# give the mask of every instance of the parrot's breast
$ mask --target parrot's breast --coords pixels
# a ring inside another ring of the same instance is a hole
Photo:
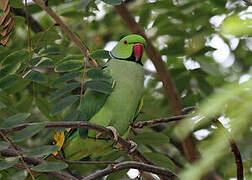
[[[134,62],[127,61],[121,60],[113,59],[109,61],[107,69],[110,73],[112,77],[115,81],[115,87],[102,108],[89,122],[93,123],[106,126],[112,126],[117,129],[120,135],[124,135],[124,133],[129,129],[129,124],[133,119],[140,100],[142,96],[143,91],[144,77],[144,71],[142,66]]]

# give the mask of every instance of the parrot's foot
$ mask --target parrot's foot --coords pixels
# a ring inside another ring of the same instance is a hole
[[[116,143],[118,140],[118,138],[119,134],[116,129],[112,126],[107,126],[106,128],[112,131],[113,135],[113,139]],[[101,132],[96,135],[96,139],[100,139],[98,138],[103,134]]]
[[[113,132],[113,137],[115,142],[119,141],[118,140],[119,133],[118,132],[113,126],[109,126],[105,128],[112,130],[111,131]]]
[[[128,152],[130,154],[134,152],[137,148],[137,144],[133,141],[129,140],[131,141],[127,141],[131,144],[131,146]]]

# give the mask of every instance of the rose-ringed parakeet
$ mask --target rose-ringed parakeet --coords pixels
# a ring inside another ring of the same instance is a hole
[[[107,127],[109,126],[116,130],[122,137],[127,137],[130,128],[129,125],[133,120],[140,110],[140,107],[142,103],[142,99],[144,76],[144,69],[141,61],[143,50],[146,45],[145,39],[141,36],[133,34],[134,35],[129,35],[120,40],[110,53],[111,58],[102,69],[93,69],[88,71],[87,75],[91,80],[85,83],[87,89],[78,108],[79,116],[78,120],[86,121]],[[55,134],[56,145],[60,146],[59,150],[53,154],[55,155],[62,154],[66,159],[77,160],[90,156],[98,156],[107,151],[111,150],[112,140],[111,142],[103,140],[96,139],[98,132],[88,129],[72,129],[69,131],[61,132]],[[50,156],[45,159],[51,160],[53,156]]]
[[[127,137],[129,130],[129,125],[133,120],[135,116],[139,111],[139,104],[141,104],[141,99],[143,91],[144,75],[144,69],[141,61],[143,50],[146,45],[146,42],[144,38],[138,35],[132,34],[134,35],[129,35],[120,40],[110,53],[111,59],[107,62],[105,67],[101,70],[96,69],[88,71],[87,75],[92,79],[86,83],[87,89],[83,97],[79,110],[84,118],[80,120],[88,121],[92,123],[104,126],[112,126],[122,137]],[[84,129],[71,130],[70,135],[66,135],[65,142],[61,149],[67,159],[77,160],[89,156],[96,156],[110,149],[112,143],[104,140],[95,140],[97,133],[96,131]],[[101,86],[108,90],[106,92],[96,87]]]

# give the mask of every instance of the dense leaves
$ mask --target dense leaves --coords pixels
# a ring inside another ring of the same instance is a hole
[[[214,170],[224,179],[234,178],[236,174],[234,158],[231,154],[226,136],[212,123],[212,119],[219,119],[228,129],[240,149],[243,160],[245,177],[251,179],[252,146],[251,139],[251,79],[252,51],[251,42],[251,9],[244,1],[224,0],[187,1],[157,0],[140,1],[134,0],[128,0],[124,2],[134,18],[138,22],[160,54],[166,67],[169,71],[180,96],[182,107],[196,106],[197,110],[189,115],[186,122],[177,127],[173,122],[166,124],[135,129],[135,133],[129,133],[129,139],[135,141],[139,150],[149,159],[159,166],[167,168],[177,174],[183,179],[198,179],[210,170]],[[31,27],[29,34],[27,30],[26,18],[12,9],[11,12],[15,13],[15,28],[7,47],[0,47],[0,128],[9,128],[27,122],[38,123],[17,132],[6,135],[15,143],[26,149],[25,157],[42,157],[57,150],[57,146],[49,145],[55,132],[64,130],[49,130],[44,128],[47,121],[73,121],[85,119],[85,115],[80,111],[79,106],[84,99],[80,100],[86,89],[91,89],[107,97],[113,90],[116,83],[108,74],[99,69],[91,69],[87,60],[71,40],[51,18],[48,14],[36,5],[31,3],[26,10],[39,24],[43,31],[36,25]],[[122,4],[122,0],[55,0],[49,1],[47,5],[53,9],[90,50],[89,58],[97,60],[102,67],[106,67],[106,62],[110,57],[109,52],[118,40],[131,33],[114,9],[114,5]],[[134,122],[143,121],[172,116],[171,110],[167,96],[152,64],[145,53],[142,60],[146,73],[144,85],[144,104],[142,110]],[[191,130],[196,140],[196,146],[201,154],[199,162],[194,164],[189,164],[184,155],[181,145],[180,139],[186,136]],[[17,158],[9,158],[1,157],[0,166],[2,179],[14,178],[19,173],[25,175],[23,171],[12,168],[14,164],[21,163]],[[117,150],[105,154],[92,160],[120,161],[129,160],[126,152]],[[104,167],[100,165],[71,165],[71,173],[83,176]],[[68,165],[60,162],[45,163],[31,168],[35,171],[44,172],[66,169]],[[116,179],[127,178],[126,170],[110,175],[106,179]],[[11,7],[24,9],[24,5],[21,0],[9,0]],[[1,138],[0,145],[0,150],[7,149],[10,145]],[[174,159],[185,167],[181,168],[170,159]],[[42,179],[49,179],[46,175]]]

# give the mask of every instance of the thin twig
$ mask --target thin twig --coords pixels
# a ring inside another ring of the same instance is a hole
[[[222,124],[219,120],[215,119],[217,120],[214,120],[214,122],[217,126],[218,127],[224,130],[226,134],[229,138],[229,141],[232,152],[234,155],[237,168],[237,180],[242,180],[244,179],[243,170],[243,166],[241,154],[237,145],[234,140],[231,136],[227,130]]]
[[[40,7],[46,11],[55,21],[55,22],[59,24],[62,29],[67,35],[75,44],[80,50],[82,53],[88,60],[91,65],[95,67],[99,67],[99,66],[96,61],[92,59],[89,57],[90,51],[88,47],[74,34],[62,20],[51,8],[45,5],[45,3],[39,0],[33,0],[33,2],[37,4]]]
[[[0,134],[2,137],[10,146],[19,157],[23,165],[32,178],[33,179],[35,179],[30,169],[25,162],[24,159],[23,155],[20,153],[19,152],[16,148],[15,146],[9,138],[3,134],[1,130],[0,129]]]
[[[128,169],[132,168],[148,172],[153,173],[158,175],[162,175],[169,178],[166,179],[173,179],[173,178],[175,175],[171,172],[164,168],[139,162],[129,161],[124,161],[126,162],[119,163],[115,165],[111,165],[109,166],[105,169],[96,171],[96,172],[91,174],[81,180],[94,180],[105,176],[112,173],[126,169]]]
[[[155,124],[166,123],[170,122],[177,121],[184,119],[186,116],[187,115],[178,115],[180,116],[176,116],[165,118],[155,119],[147,121],[144,121],[138,122],[135,124],[131,124],[131,127],[135,129],[136,128],[142,128],[147,125],[151,125]]]

